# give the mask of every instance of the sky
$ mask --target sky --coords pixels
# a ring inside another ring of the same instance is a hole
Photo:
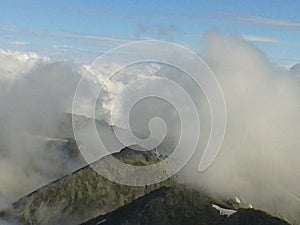
[[[206,1],[198,0],[169,0],[164,1],[158,0],[149,1],[145,0],[134,1],[124,0],[115,1],[107,0],[74,0],[70,1],[52,0],[0,0],[0,48],[18,51],[33,51],[43,55],[61,59],[81,60],[85,58],[91,60],[100,54],[123,43],[134,40],[149,39],[156,39],[176,42],[195,49],[200,48],[203,43],[202,36],[209,31],[218,31],[227,34],[240,36],[250,42],[267,55],[270,60],[280,64],[292,65],[300,61],[300,2],[296,0],[287,0],[283,1],[269,0],[262,1],[258,0],[249,1],[219,0]]]

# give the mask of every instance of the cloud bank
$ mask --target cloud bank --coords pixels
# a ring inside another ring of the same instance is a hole
[[[0,138],[0,208],[4,207],[26,194],[69,171],[71,166],[60,151],[49,145],[43,138],[48,136],[54,137],[61,122],[64,115],[71,103],[74,90],[79,76],[75,69],[70,66],[65,64],[52,62],[47,58],[41,57],[34,53],[23,53],[0,50],[0,57],[0,121],[1,127]]]
[[[292,222],[299,221],[300,214],[299,210],[300,206],[299,197],[300,176],[298,172],[300,168],[299,162],[300,156],[300,144],[298,136],[300,129],[300,107],[299,102],[300,98],[299,79],[295,70],[287,70],[270,63],[264,54],[250,44],[237,37],[227,36],[214,33],[210,33],[205,36],[207,44],[202,53],[204,58],[217,76],[224,93],[228,112],[228,122],[226,134],[219,156],[209,169],[203,173],[197,173],[196,168],[197,161],[190,163],[184,174],[196,186],[207,189],[212,193],[217,193],[226,198],[233,198],[237,196],[257,208],[265,210],[273,214],[287,219]]]

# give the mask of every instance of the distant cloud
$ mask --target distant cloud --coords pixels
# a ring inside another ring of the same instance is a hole
[[[120,42],[128,42],[133,40],[121,38],[105,37],[107,36],[91,35],[80,34],[68,33],[55,33],[53,34],[49,34],[56,37],[64,38],[79,39],[93,41],[103,41]]]
[[[299,27],[300,29],[300,22],[289,21],[287,20],[282,20],[274,19],[263,17],[250,16],[248,17],[238,17],[237,19],[241,21],[247,22],[260,25],[272,26],[285,27]]]
[[[19,46],[23,46],[28,45],[28,43],[23,41],[13,41],[9,43],[12,45]]]
[[[181,33],[179,28],[177,26],[173,25],[154,24],[150,25],[138,24],[137,27],[137,32],[136,34],[137,38],[141,38],[144,39],[146,35],[146,37],[162,39],[166,38],[167,39],[172,39],[176,37],[177,35]]]
[[[18,77],[22,76],[29,71],[36,65],[41,62],[47,62],[51,60],[47,57],[43,57],[34,52],[21,52],[17,51],[5,50],[0,48],[0,75],[1,73],[0,82],[4,80],[8,81],[9,80],[13,80]]]
[[[95,34],[65,32],[55,32],[35,31],[21,28],[14,26],[0,26],[0,34],[2,42],[0,48],[15,50],[32,51],[39,53],[41,55],[46,55],[55,58],[59,57],[62,61],[64,58],[77,60],[84,59],[89,61],[95,58],[99,54],[123,44],[133,41],[138,41],[134,39],[127,39],[123,37],[117,37],[103,36]],[[42,39],[42,42],[38,41]]]
[[[259,36],[253,35],[243,35],[241,36],[244,40],[252,42],[266,43],[275,44],[279,44],[283,43],[283,42],[277,39],[273,38]],[[206,36],[200,33],[198,34],[186,34],[185,36],[191,37],[202,38]]]
[[[90,41],[101,41],[112,42],[123,43],[128,42],[133,40],[122,38],[123,37],[118,38],[96,35],[84,34],[64,32],[46,32],[29,30],[17,28],[16,26],[12,25],[10,26],[0,26],[0,32],[7,33],[14,33],[14,35],[19,35],[28,37],[41,38],[46,39],[44,38],[57,39],[72,39]],[[21,42],[15,40],[15,44],[21,44]],[[13,44],[12,41],[11,44]]]
[[[17,30],[16,26],[12,25],[8,26],[0,26],[0,32],[13,32]]]
[[[254,42],[265,43],[276,44],[283,43],[279,40],[274,38],[265,37],[250,35],[242,35],[242,38],[247,41]]]

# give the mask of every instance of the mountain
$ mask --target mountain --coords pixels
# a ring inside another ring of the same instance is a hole
[[[198,191],[179,185],[180,186],[166,187],[162,187],[136,200],[131,203],[103,216],[99,216],[80,225],[162,225],[242,225],[287,225],[289,224],[277,218],[275,218],[261,211],[250,209],[239,209],[237,212],[230,216],[223,215],[222,211],[217,210],[213,199]],[[217,207],[221,209],[226,210],[220,207]]]
[[[256,210],[250,209],[239,209],[237,212],[228,218],[222,223],[219,225],[289,225],[288,223],[278,218],[272,216],[264,212]]]
[[[71,174],[49,184],[22,198],[16,202],[9,208],[0,212],[0,219],[13,223],[24,225],[115,225],[180,225],[184,224],[193,225],[289,225],[288,223],[273,217],[263,212],[252,209],[242,209],[234,210],[233,205],[228,201],[213,198],[204,192],[189,188],[182,184],[178,184],[174,178],[155,185],[133,187],[114,183],[101,176],[89,165],[81,169]],[[123,162],[135,165],[149,165],[157,162],[162,159],[153,151],[137,151],[129,148],[125,148],[121,151],[112,155]],[[107,163],[107,158],[105,157],[94,163],[101,165]],[[126,176],[126,170],[123,175]]]
[[[22,198],[13,204],[11,208],[4,210],[0,213],[0,218],[9,221],[16,221],[23,225],[77,224],[85,221],[98,215],[103,215],[131,202],[140,197],[163,185],[170,185],[171,181],[166,181],[160,184],[144,186],[139,186],[135,187],[117,184],[108,180],[101,176],[90,166],[87,166],[72,173],[41,188]],[[114,153],[113,156],[122,161],[133,164],[144,165],[154,164],[160,160],[153,151],[142,152],[126,148],[118,153]],[[94,163],[101,165],[106,163],[107,158],[105,157]],[[126,170],[123,175],[126,176]]]
[[[288,225],[288,223],[273,217],[263,212],[252,209],[237,209],[242,206],[216,196],[212,197],[206,193],[189,188],[179,183],[173,178],[157,184],[144,186],[128,186],[115,183],[98,174],[91,166],[84,166],[85,162],[81,155],[73,136],[72,122],[70,113],[66,115],[55,137],[37,136],[47,143],[47,150],[60,152],[67,159],[62,161],[68,163],[64,165],[60,164],[58,170],[65,166],[75,168],[80,165],[82,168],[50,183],[25,196],[14,203],[8,208],[0,212],[0,224],[39,225],[116,225],[202,225]],[[100,167],[110,165],[109,156],[113,156],[117,159],[128,164],[141,166],[152,165],[164,159],[165,157],[155,151],[137,151],[136,145],[134,149],[128,147],[94,162],[92,166]],[[104,141],[108,142],[109,147],[115,150],[122,147],[113,136],[113,127],[102,121],[96,121],[97,128],[104,131]],[[83,129],[91,123],[91,119],[78,115],[75,122]],[[120,175],[126,178],[128,171],[122,171]]]

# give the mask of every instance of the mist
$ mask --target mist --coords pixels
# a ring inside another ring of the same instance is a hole
[[[295,70],[288,70],[270,62],[263,53],[250,44],[238,37],[224,35],[213,32],[205,35],[206,44],[203,50],[202,55],[219,80],[225,98],[227,110],[227,126],[226,133],[220,153],[210,168],[202,173],[197,172],[197,165],[199,161],[199,156],[194,158],[183,172],[183,179],[191,184],[206,190],[212,194],[216,194],[228,199],[233,199],[237,197],[245,203],[241,206],[246,207],[250,204],[255,208],[264,210],[274,215],[279,216],[297,224],[300,220],[300,203],[299,199],[300,193],[300,166],[299,162],[300,154],[300,142],[298,136],[300,129],[299,101],[300,97],[299,79]]]
[[[174,79],[178,83],[191,95],[198,110],[202,126],[200,141],[194,156],[179,174],[179,179],[192,186],[208,192],[212,195],[231,200],[237,197],[243,201],[243,207],[249,207],[250,203],[254,208],[261,209],[295,223],[300,221],[300,163],[300,140],[298,136],[300,129],[300,104],[299,72],[295,69],[290,70],[270,62],[262,52],[240,37],[232,36],[212,32],[206,34],[204,38],[206,43],[199,53],[217,77],[223,92],[227,109],[227,125],[226,134],[219,154],[211,166],[204,172],[198,172],[199,162],[209,135],[210,125],[209,111],[205,97],[188,78],[183,78],[183,73],[173,68],[153,64],[123,71],[121,78],[110,81],[104,88],[103,99],[99,102],[98,119],[104,119],[111,125],[110,117],[113,107],[113,100],[129,82],[138,78],[161,76]],[[66,162],[60,153],[51,151],[35,136],[55,136],[66,111],[70,113],[74,93],[77,83],[82,75],[82,70],[72,64],[55,62],[32,53],[31,54],[2,51],[0,62],[1,71],[0,84],[0,147],[0,208],[4,207],[31,191],[67,172],[74,170],[75,166],[61,167]],[[156,115],[164,119],[169,128],[166,137],[159,147],[164,154],[168,154],[177,143],[179,135],[178,116],[170,105],[160,102],[145,100],[142,107],[136,107],[133,112],[136,117],[132,126],[136,135],[147,136],[149,132],[147,121]],[[116,110],[120,115],[115,125],[122,127],[122,103]],[[130,95],[123,95],[124,104],[130,101]],[[100,73],[96,80],[101,86],[103,81]],[[170,90],[157,86],[158,89],[170,94]],[[109,65],[105,70],[114,70],[115,65]],[[65,168],[65,172],[56,168]],[[183,148],[181,154],[186,154]]]
[[[126,104],[132,102],[137,92],[143,95],[146,89],[155,89],[160,94],[171,97],[175,95],[179,103],[179,107],[186,107],[185,101],[177,96],[175,90],[170,89],[163,83],[156,82],[154,77],[161,77],[173,80],[186,90],[193,100],[199,114],[201,129],[198,146],[191,160],[179,174],[179,179],[216,197],[233,201],[240,207],[252,207],[263,210],[297,224],[300,220],[300,176],[299,172],[300,142],[298,135],[300,131],[300,87],[298,66],[291,69],[272,63],[261,51],[241,37],[221,34],[217,32],[209,32],[204,36],[205,44],[199,53],[218,79],[224,95],[227,111],[227,125],[225,137],[218,156],[209,168],[203,172],[198,171],[199,163],[208,140],[211,127],[208,101],[203,93],[187,75],[177,69],[167,65],[155,64],[135,66],[136,75],[133,75],[131,65],[115,74],[111,81],[117,83],[119,88],[106,87],[102,103],[108,111],[114,110],[118,117],[114,122],[116,126],[125,127],[128,120],[135,135],[142,134],[147,137],[151,134],[148,126],[151,118],[162,117],[168,128],[164,140],[157,150],[168,156],[178,143],[180,126],[180,120],[175,108],[160,99],[144,99],[136,104],[130,113],[130,118],[126,118]],[[141,85],[130,86],[130,91],[121,92],[133,79],[142,79],[141,73],[150,80]],[[182,155],[188,154],[188,149],[193,147],[192,143],[188,143],[180,150]],[[122,92],[118,105],[113,105],[112,99]],[[189,137],[193,137],[195,131],[192,126],[187,132]],[[197,121],[188,121],[192,123]]]
[[[0,206],[1,209],[24,195],[61,176],[66,172],[70,172],[73,168],[60,151],[49,145],[44,139],[46,137],[55,137],[59,124],[64,119],[64,114],[71,105],[73,95],[79,76],[75,69],[65,63],[57,63],[33,53],[29,53],[11,52],[2,50],[0,57],[1,76],[0,81],[0,122],[1,126],[0,137]],[[59,148],[59,144],[55,148]]]

